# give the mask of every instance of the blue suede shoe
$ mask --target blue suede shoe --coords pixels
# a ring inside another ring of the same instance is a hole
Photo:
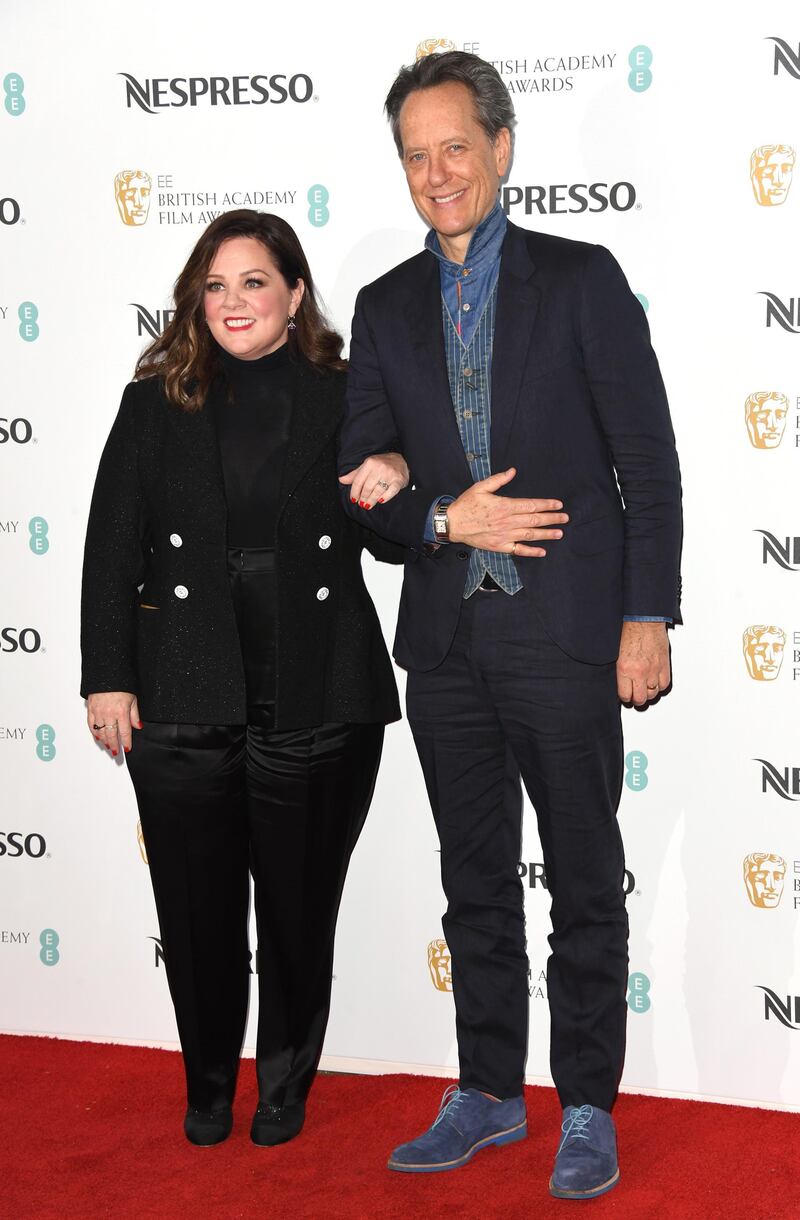
[[[525,1139],[527,1132],[524,1097],[495,1101],[474,1088],[463,1090],[452,1084],[443,1094],[438,1115],[430,1129],[416,1139],[397,1147],[390,1156],[388,1167],[393,1170],[412,1173],[429,1173],[455,1169],[469,1162],[478,1151],[492,1144],[500,1145]]]
[[[611,1190],[619,1181],[615,1126],[611,1115],[604,1110],[587,1105],[564,1107],[562,1129],[563,1136],[559,1146],[550,1183],[550,1194],[558,1198],[573,1199],[590,1199]]]

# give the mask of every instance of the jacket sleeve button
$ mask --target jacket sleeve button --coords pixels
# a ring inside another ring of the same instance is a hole
[[[331,546],[332,541],[331,537],[325,534],[321,536],[318,542],[319,549],[326,550]]]
[[[187,598],[189,594],[188,590],[184,585],[179,585],[174,588],[174,593],[176,597],[182,600]]]
[[[317,600],[322,601],[326,600],[328,597],[330,592],[328,588],[323,586],[318,589],[316,593]]]
[[[175,532],[170,535],[169,541],[173,547],[179,548],[183,545],[183,541],[181,536]]]

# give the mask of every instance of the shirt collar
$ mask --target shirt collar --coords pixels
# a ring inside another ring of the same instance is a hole
[[[443,253],[436,230],[432,229],[427,234],[425,245],[439,260],[441,269],[452,276],[461,276],[465,268],[470,271],[482,270],[499,259],[501,249],[507,226],[507,218],[498,200],[491,211],[480,223],[472,235],[463,267],[450,259]]]

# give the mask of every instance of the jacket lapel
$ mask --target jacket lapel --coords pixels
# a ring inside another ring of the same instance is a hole
[[[318,373],[307,362],[299,361],[297,367],[289,437],[281,484],[279,513],[301,480],[335,432],[341,420],[342,402],[341,384],[335,377]]]
[[[460,468],[467,468],[451,394],[446,362],[443,330],[441,289],[439,265],[435,255],[426,251],[419,281],[405,302],[405,317],[411,341],[412,353],[411,367],[415,370],[423,387],[424,396],[419,404],[421,409],[430,411],[439,422],[448,445],[458,459]]]
[[[492,471],[496,472],[506,467],[505,457],[518,403],[521,381],[527,365],[527,359],[540,299],[540,292],[533,282],[535,267],[530,256],[523,231],[509,223],[501,254],[492,359],[491,436]]]
[[[225,507],[224,484],[214,421],[212,399],[213,395],[225,392],[215,382],[209,393],[209,399],[200,410],[189,412],[167,403],[168,419],[171,427],[181,441],[186,451],[199,484],[213,491],[220,503]]]

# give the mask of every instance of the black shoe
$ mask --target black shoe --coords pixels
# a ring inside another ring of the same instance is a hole
[[[255,1145],[264,1147],[279,1145],[296,1137],[302,1129],[305,1116],[305,1102],[299,1102],[281,1107],[268,1103],[260,1103],[253,1118],[251,1129],[251,1139]]]
[[[206,1111],[190,1107],[187,1111],[184,1121],[184,1131],[187,1139],[194,1145],[203,1147],[210,1146],[223,1142],[230,1135],[233,1120],[231,1107],[226,1107],[213,1111]]]

